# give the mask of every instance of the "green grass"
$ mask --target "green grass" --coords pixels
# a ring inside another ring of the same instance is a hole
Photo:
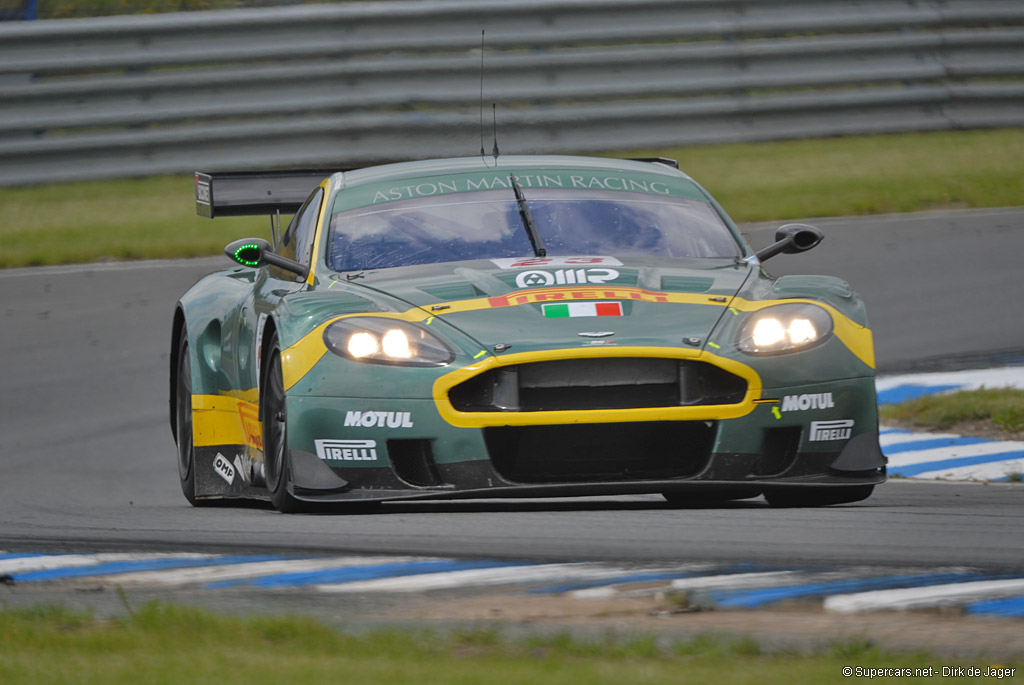
[[[978,208],[1020,205],[1024,196],[1024,129],[878,136],[634,151],[629,156],[663,155],[679,159],[681,167],[704,185],[737,221],[775,221],[820,216],[840,216],[950,208]],[[117,259],[174,258],[217,254],[230,241],[240,237],[269,236],[268,220],[261,217],[208,220],[195,216],[193,182],[190,175],[19,188],[0,188],[0,268]]]
[[[69,683],[114,685],[202,683],[258,685],[262,683],[468,683],[594,684],[605,683],[743,683],[771,685],[796,682],[843,683],[842,667],[928,667],[938,660],[925,653],[891,655],[862,639],[835,645],[808,654],[764,651],[752,640],[704,637],[668,644],[651,637],[581,639],[564,634],[511,639],[494,629],[469,628],[448,632],[401,630],[354,633],[340,632],[306,617],[226,617],[195,609],[150,603],[126,618],[102,619],[58,608],[9,609],[0,612],[0,681],[6,685]],[[977,659],[971,662],[942,657],[942,665],[981,665]]]
[[[880,406],[880,417],[884,420],[897,421],[920,427],[934,429],[951,429],[966,423],[988,425],[996,429],[1012,433],[1024,431],[1024,390],[1001,388],[957,392],[949,394],[927,395],[896,404]]]
[[[831,216],[846,216],[944,209],[1018,206],[1024,196],[1024,129],[873,136],[669,149],[657,153],[678,159],[680,167],[708,189],[736,221],[762,221]]]

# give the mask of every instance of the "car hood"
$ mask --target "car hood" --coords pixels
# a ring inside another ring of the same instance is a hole
[[[704,348],[715,325],[728,310],[731,303],[757,269],[725,259],[673,260],[658,264],[634,264],[610,258],[555,258],[547,260],[495,260],[406,267],[364,273],[350,282],[351,275],[342,276],[349,289],[377,302],[378,307],[402,311],[418,306],[427,316],[447,323],[489,350],[497,346],[509,346],[515,352],[602,345]]]

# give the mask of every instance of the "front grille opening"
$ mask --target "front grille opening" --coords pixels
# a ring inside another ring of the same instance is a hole
[[[740,403],[746,393],[747,385],[744,379],[707,363],[682,360],[653,358],[599,358],[549,361],[509,366],[491,370],[467,380],[449,390],[449,399],[457,411],[510,411],[514,412],[640,408]]]
[[[430,440],[426,439],[393,439],[387,441],[387,449],[394,472],[400,479],[411,485],[419,487],[435,487],[443,484],[433,458]]]
[[[487,448],[494,468],[506,480],[522,483],[564,483],[685,478],[701,473],[709,461],[716,433],[716,424],[712,422],[639,422],[635,423],[594,424],[486,428],[484,432]]]
[[[761,451],[754,470],[754,475],[761,476],[772,476],[781,474],[791,467],[797,457],[801,436],[801,430],[800,426],[765,429]]]

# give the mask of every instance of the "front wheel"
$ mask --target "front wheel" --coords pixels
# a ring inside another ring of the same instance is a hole
[[[280,348],[276,331],[269,341],[266,364],[263,376],[260,404],[264,450],[264,462],[266,485],[271,502],[277,510],[283,513],[293,513],[306,509],[304,503],[293,497],[289,491],[291,469],[287,446],[287,414],[284,390]]]
[[[186,499],[194,506],[199,506],[200,502],[196,497],[195,476],[195,461],[193,437],[192,408],[192,384],[191,363],[187,332],[183,329],[179,340],[176,373],[175,406],[175,425],[178,460],[178,469],[181,488]]]
[[[766,490],[765,495],[766,500],[775,508],[816,507],[850,503],[864,500],[871,495],[875,485],[865,485],[830,487],[802,487],[771,489]]]

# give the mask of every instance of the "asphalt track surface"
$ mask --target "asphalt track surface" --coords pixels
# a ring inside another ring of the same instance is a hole
[[[955,564],[1024,569],[1024,486],[890,482],[864,503],[816,510],[772,510],[761,500],[705,509],[672,510],[655,496],[589,499],[400,504],[365,514],[282,516],[262,506],[192,509],[180,494],[168,421],[167,372],[171,315],[176,298],[202,275],[229,264],[225,258],[0,271],[2,387],[0,398],[0,550],[246,550],[360,552],[587,560],[711,560],[802,563]],[[771,273],[832,273],[848,279],[867,301],[875,335],[878,361],[882,371],[978,364],[1024,358],[1024,284],[1019,260],[1024,251],[1024,208],[820,221],[826,241],[807,255],[777,257],[767,264]],[[771,241],[772,228],[753,225],[745,229],[757,248]]]

